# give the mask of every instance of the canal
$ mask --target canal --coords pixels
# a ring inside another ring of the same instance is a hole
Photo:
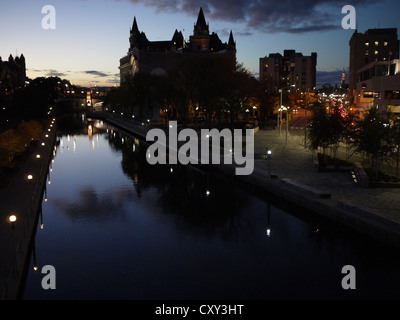
[[[356,233],[328,223],[302,209],[287,206],[284,202],[242,184],[233,177],[225,176],[206,166],[187,166],[149,165],[146,160],[146,143],[100,121],[94,121],[82,128],[60,132],[55,156],[51,163],[26,276],[22,300],[68,299],[106,299],[159,300],[228,299],[253,300],[284,299],[400,299],[400,256],[398,250],[383,245]],[[345,290],[342,286],[342,268],[347,265],[354,266],[356,288]],[[56,288],[44,290],[42,280],[47,274],[41,268],[49,265],[54,267]]]

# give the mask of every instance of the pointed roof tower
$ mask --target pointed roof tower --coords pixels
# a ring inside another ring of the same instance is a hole
[[[130,34],[131,38],[132,36],[136,36],[140,34],[140,32],[137,25],[136,17],[134,17],[134,19],[131,30]]]
[[[236,48],[236,43],[235,43],[232,30],[231,29],[229,38],[228,43],[228,48],[231,49]]]
[[[179,31],[176,29],[172,39],[172,41],[177,48],[179,49],[184,47],[184,39],[183,35],[181,31],[177,32]]]
[[[137,24],[136,17],[134,17],[134,18],[131,30],[130,31],[130,36],[129,40],[130,44],[130,49],[128,50],[132,50],[135,47],[141,47],[147,43],[148,41],[146,36],[144,32],[140,32]]]
[[[194,35],[209,35],[209,27],[207,23],[206,22],[202,7],[200,7],[200,9],[197,21],[194,27]]]

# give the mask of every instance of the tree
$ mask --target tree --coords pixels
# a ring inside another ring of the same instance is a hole
[[[18,113],[20,118],[27,119],[32,119],[45,118],[47,115],[49,105],[54,105],[55,101],[58,96],[58,82],[61,82],[61,79],[57,77],[40,77],[30,81],[29,85],[15,92],[13,96],[13,107]]]
[[[390,127],[388,126],[389,120],[379,112],[373,107],[371,107],[363,119],[357,122],[357,129],[354,141],[354,146],[358,152],[365,153],[371,168],[373,178],[377,178],[379,170],[383,162],[388,160],[393,149],[390,138]]]
[[[251,97],[255,94],[256,84],[252,78],[250,72],[240,64],[236,64],[236,71],[227,71],[227,73],[223,75],[221,90],[221,104],[219,109],[217,109],[217,114],[221,114],[219,118],[221,122],[221,115],[224,114],[228,122],[232,124],[238,119],[239,112],[243,109],[251,108],[255,105],[250,105],[252,101]]]
[[[400,121],[395,118],[394,114],[389,114],[388,117],[389,117],[391,121],[390,132],[390,143],[392,146],[390,157],[395,161],[396,165],[396,178],[398,181],[399,177],[400,155]]]
[[[330,142],[331,135],[329,119],[328,115],[324,106],[319,103],[314,106],[314,111],[311,120],[308,125],[309,128],[308,133],[309,149],[316,150],[321,147],[323,151],[323,157],[325,157],[325,149],[329,146]]]
[[[346,136],[346,125],[345,120],[342,116],[338,107],[336,105],[331,109],[331,113],[329,115],[329,124],[330,136],[329,143],[333,152],[333,156],[336,158],[340,142],[343,141]]]
[[[40,135],[42,131],[42,127],[40,123],[35,120],[31,120],[27,122],[23,121],[19,124],[17,128],[10,129],[0,134],[0,166],[13,166],[13,161],[15,156],[22,153],[30,146],[31,142],[39,140]]]

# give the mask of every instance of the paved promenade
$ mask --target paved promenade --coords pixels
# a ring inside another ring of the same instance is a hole
[[[400,223],[400,188],[374,188],[363,187],[359,184],[355,183],[351,175],[347,172],[318,172],[316,165],[313,161],[315,158],[311,150],[304,148],[303,137],[296,135],[289,135],[287,145],[283,135],[279,138],[279,133],[275,130],[269,131],[260,131],[255,134],[255,154],[265,153],[267,145],[272,150],[271,163],[271,171],[281,178],[285,177],[326,191],[332,194],[332,199],[368,209],[385,218]],[[267,170],[268,161],[264,160],[256,160],[255,166],[260,169]],[[350,160],[358,161],[360,157],[354,155]],[[346,159],[343,155],[342,159]]]
[[[31,153],[18,169],[10,178],[6,186],[0,187],[0,300],[13,300],[18,298],[19,290],[23,282],[25,268],[29,260],[29,250],[32,239],[36,230],[36,225],[43,197],[43,191],[46,185],[48,176],[49,164],[53,156],[56,133],[55,124],[49,119],[45,124],[37,146],[33,149]],[[10,215],[16,215],[16,221],[12,224],[9,220]],[[32,175],[32,180],[28,180],[28,175]],[[40,154],[40,158],[36,157]]]
[[[280,135],[278,130],[261,130],[255,133],[255,169],[251,177],[245,179],[275,194],[311,209],[329,218],[356,228],[381,240],[390,242],[400,248],[400,188],[380,188],[366,187],[354,181],[351,172],[347,171],[337,172],[319,172],[312,150],[304,148],[304,135],[289,132],[287,140],[284,131]],[[265,158],[267,147],[272,150],[270,165]],[[356,162],[360,160],[360,156],[354,155],[348,160]],[[345,159],[345,152],[341,152],[342,158]],[[273,174],[273,178],[268,176],[268,171]]]

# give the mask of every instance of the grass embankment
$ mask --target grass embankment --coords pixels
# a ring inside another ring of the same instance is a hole
[[[29,121],[22,121],[14,128],[12,128],[0,134],[0,187],[4,187],[7,183],[9,176],[18,169],[19,163],[23,162],[26,157],[29,153],[31,148],[37,143],[43,130],[43,126],[36,120],[31,120]]]

